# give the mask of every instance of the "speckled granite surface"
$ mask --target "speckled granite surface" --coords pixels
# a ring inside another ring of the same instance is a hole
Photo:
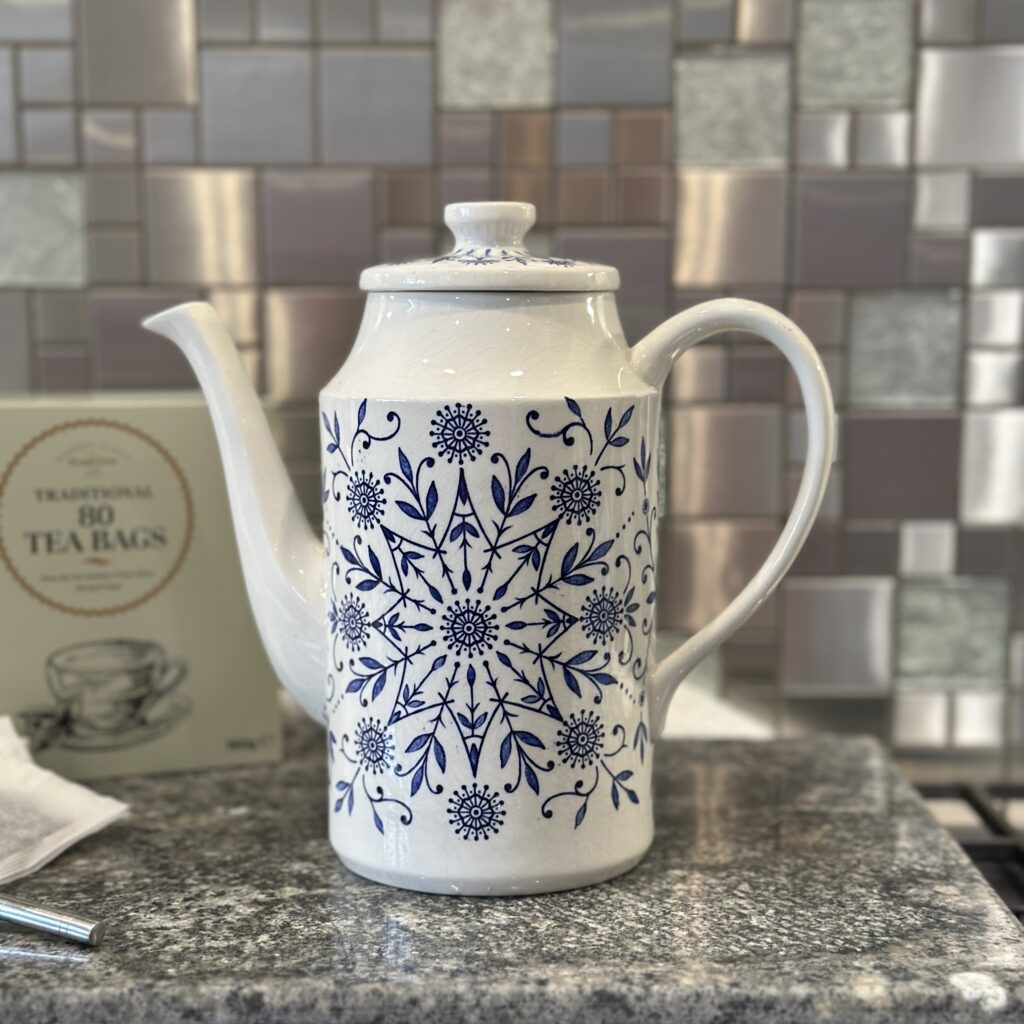
[[[546,896],[492,901],[423,896],[382,887],[351,876],[335,859],[326,839],[322,737],[310,727],[293,736],[291,758],[279,767],[113,782],[101,787],[132,802],[132,816],[84,843],[11,891],[80,912],[100,911],[113,922],[106,945],[92,952],[12,930],[0,933],[0,1021],[22,1024],[101,1021],[310,1022],[329,1021],[509,1022],[628,1021],[1007,1021],[1024,1019],[1024,933],[870,741],[825,739],[756,745],[737,743],[664,743],[658,750],[659,831],[650,856],[630,875],[591,889]]]

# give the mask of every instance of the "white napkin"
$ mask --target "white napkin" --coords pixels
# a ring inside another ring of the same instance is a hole
[[[127,812],[128,806],[120,801],[100,795],[38,766],[32,761],[27,743],[18,735],[10,718],[3,715],[0,719],[0,885],[33,873],[79,840],[103,828]]]

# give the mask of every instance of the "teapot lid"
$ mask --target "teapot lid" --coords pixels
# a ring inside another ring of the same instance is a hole
[[[517,202],[450,203],[445,209],[445,222],[455,237],[455,248],[445,255],[393,264],[383,264],[365,269],[360,276],[360,288],[369,291],[610,291],[619,287],[619,275],[615,268],[599,264],[529,254],[523,239],[537,217],[533,204]]]

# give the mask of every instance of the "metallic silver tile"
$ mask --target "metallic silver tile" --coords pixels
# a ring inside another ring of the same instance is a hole
[[[15,126],[16,108],[14,81],[13,51],[7,47],[0,47],[0,163],[14,162],[17,157],[17,134]]]
[[[797,164],[806,167],[846,167],[849,163],[850,113],[845,111],[816,112],[797,115]]]
[[[555,47],[550,0],[441,0],[437,38],[440,105],[442,109],[539,109],[551,106],[554,90],[554,57]],[[508,46],[509,39],[516,39],[516,46]]]
[[[257,280],[255,179],[251,171],[200,169],[155,169],[147,172],[145,182],[147,264],[150,279],[156,283],[177,284],[247,284]]]
[[[87,337],[85,294],[79,291],[62,290],[58,291],[35,291],[32,296],[32,315],[33,335],[36,343],[67,343],[84,341]]]
[[[317,0],[319,39],[328,42],[355,42],[370,41],[373,30],[373,17],[371,0]]]
[[[962,294],[957,290],[937,291],[918,290],[856,293],[852,299],[849,356],[849,400],[852,407],[891,408],[956,408],[959,390],[962,336]]]
[[[897,665],[898,686],[910,689],[998,689],[1004,685],[1006,677],[1006,650],[1009,620],[1009,589],[1005,579],[956,577],[947,580],[902,582],[899,589],[899,619]]]
[[[871,168],[897,168],[907,166],[910,158],[911,116],[910,111],[894,111],[881,113],[859,113],[856,123],[856,140],[854,160],[857,166]]]
[[[893,720],[892,741],[897,748],[942,748],[946,746],[949,729],[950,709],[948,694],[942,693],[908,692],[903,691],[896,694],[893,700]]]
[[[673,284],[680,288],[722,285],[771,284],[783,281],[785,269],[786,180],[781,174],[737,171],[690,171],[679,171],[677,178],[677,201]]]
[[[0,292],[0,357],[0,393],[15,393],[28,391],[31,383],[30,350],[27,304],[24,292]]]
[[[260,336],[259,292],[255,289],[245,288],[217,288],[210,291],[208,299],[224,322],[236,343],[240,346],[258,343]]]
[[[679,165],[709,166],[782,167],[788,162],[790,105],[788,57],[741,52],[737,55],[715,56],[700,55],[679,57],[674,65],[676,160]]]
[[[275,283],[339,284],[357,281],[360,270],[374,257],[374,220],[373,181],[369,172],[326,171],[267,171],[264,180],[264,264],[266,280]]]
[[[433,26],[433,7],[432,0],[378,0],[377,8],[378,30],[378,38],[384,42],[432,42]]]
[[[364,298],[359,292],[334,289],[272,289],[264,292],[265,360],[268,398],[281,401],[312,400],[340,366],[349,352],[361,319]]]
[[[1006,701],[1003,693],[986,693],[963,692],[952,695],[953,715],[952,745],[959,748],[993,748],[1002,745],[1005,728]]]
[[[91,283],[111,285],[132,284],[139,282],[141,273],[139,229],[127,227],[91,228],[88,238],[88,254],[89,278]]]
[[[783,622],[780,674],[783,691],[788,694],[805,693],[844,695],[860,695],[887,690],[890,685],[894,588],[893,579],[877,577],[849,577],[840,579],[789,579],[782,586]]]
[[[81,145],[85,164],[92,165],[135,164],[137,150],[136,119],[133,112],[126,110],[94,108],[82,112],[80,122]]]
[[[76,161],[75,120],[72,109],[30,109],[22,110],[21,119],[23,155],[25,163],[39,165],[70,165]]]
[[[19,91],[22,102],[45,102],[67,103],[72,101],[74,96],[72,51],[69,47],[22,48],[19,53]]]
[[[921,0],[919,22],[919,37],[922,42],[935,44],[971,42],[974,37],[977,9],[976,0]]]
[[[970,280],[973,285],[985,287],[1024,286],[1024,228],[984,228],[971,231],[971,255]]]
[[[1024,290],[1018,289],[972,290],[969,299],[969,338],[972,345],[1007,347],[1019,345],[1024,337]]]
[[[256,0],[257,38],[262,41],[273,42],[304,42],[312,38],[312,0]]]
[[[843,345],[845,338],[845,294],[839,291],[790,291],[787,314],[805,331],[818,349]]]
[[[1024,10],[1018,0],[981,0],[981,40],[988,43],[1024,42]]]
[[[142,126],[142,159],[147,164],[194,164],[196,157],[196,135],[195,116],[192,111],[176,110],[148,110],[143,113]]]
[[[714,402],[725,400],[727,393],[729,365],[728,350],[721,345],[703,344],[689,351],[675,363],[667,381],[665,394],[667,401],[679,403]]]
[[[199,110],[205,160],[209,163],[311,163],[313,152],[312,82],[312,55],[308,50],[247,48],[243,49],[206,49],[202,55],[203,93]]]
[[[146,4],[133,0],[87,0],[79,9],[79,58],[84,100],[89,103],[192,104],[197,100],[194,0],[162,0],[157,4]]]
[[[53,345],[38,350],[34,353],[35,389],[49,392],[70,391],[86,391],[92,387],[91,370],[91,360],[88,352],[84,346]]]
[[[349,164],[430,164],[433,153],[433,71],[430,50],[409,47],[398,49],[377,47],[370,51],[324,51],[321,57],[321,124],[323,153],[325,162]],[[379,130],[382,124],[388,125],[387,132]]]
[[[586,165],[605,165],[611,161],[611,120],[607,111],[563,110],[556,113],[555,130],[555,160],[561,166]]]
[[[1020,471],[1024,463],[1024,409],[1004,409],[990,412],[967,412],[963,418],[963,450],[961,464],[960,521],[966,525],[1019,525],[1024,519],[1024,474]]]
[[[792,38],[794,14],[794,0],[738,0],[736,16],[736,40],[742,44],[766,44],[771,45],[787,43]]]
[[[966,404],[972,407],[998,407],[1020,405],[1024,396],[1022,392],[1022,358],[1020,352],[1008,351],[972,350],[967,355],[965,398]]]
[[[902,576],[917,577],[951,575],[956,567],[957,538],[956,523],[951,521],[904,521],[900,527],[899,571]]]
[[[0,286],[81,286],[85,280],[85,247],[84,236],[85,206],[81,176],[76,173],[37,172],[0,172]]]
[[[915,161],[921,166],[982,167],[1024,163],[1024,133],[1007,128],[1024,122],[1024,46],[924,49],[920,52],[917,84]]]
[[[558,58],[558,97],[561,103],[586,105],[619,104],[667,104],[672,97],[669,70],[672,39],[672,0],[635,0],[626,7],[614,0],[561,0],[557,5],[559,35]]]
[[[798,93],[800,106],[810,109],[836,107],[857,109],[908,106],[913,47],[912,8],[911,0],[802,0],[798,46]]]
[[[732,42],[735,16],[734,7],[734,0],[677,0],[676,19],[676,34],[679,41],[691,45],[701,43]]]
[[[72,36],[72,0],[0,0],[0,39],[22,42],[41,42],[71,40]]]
[[[698,516],[768,516],[782,513],[782,415],[777,408],[736,406],[727,407],[675,408],[667,411],[665,419],[666,438],[669,462],[667,484],[669,515]],[[722,472],[723,466],[729,466],[729,473]]]
[[[250,0],[198,0],[198,35],[201,42],[240,42],[249,41],[252,35],[252,6]]]
[[[917,174],[915,181],[914,223],[916,228],[957,230],[966,228],[970,219],[970,179],[967,173],[962,171],[924,171]]]

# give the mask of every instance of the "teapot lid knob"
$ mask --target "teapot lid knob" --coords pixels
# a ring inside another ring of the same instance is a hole
[[[524,236],[537,220],[534,204],[519,202],[476,202],[448,204],[445,208],[445,222],[454,235],[457,248],[479,246],[512,249],[524,249]]]

